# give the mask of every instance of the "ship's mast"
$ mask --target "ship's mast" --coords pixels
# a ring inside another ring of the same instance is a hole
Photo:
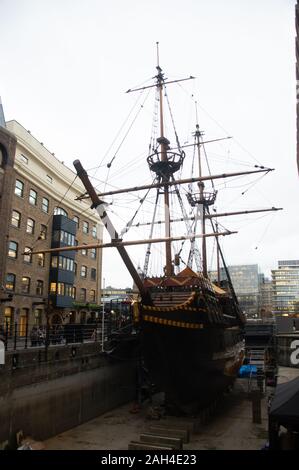
[[[198,158],[198,169],[199,175],[198,175],[201,179],[202,175],[201,155],[200,150],[200,141],[201,133],[199,129],[199,125],[197,122],[196,127],[195,136],[197,148]],[[207,263],[206,246],[206,242],[205,237],[203,237],[202,242],[202,268],[203,274],[206,278],[207,274]],[[204,203],[201,204],[202,216],[202,233],[204,236],[205,232],[205,207]],[[204,189],[204,185],[203,181],[198,182],[200,201],[203,201]]]
[[[157,79],[157,87],[159,91],[160,115],[160,138],[156,139],[160,143],[161,149],[161,162],[167,163],[167,150],[169,147],[169,141],[165,138],[164,133],[164,127],[163,104],[163,90],[164,76],[161,68],[159,64],[159,53],[158,42],[157,45],[157,69],[158,73],[156,77]],[[164,205],[165,227],[165,237],[169,238],[171,236],[170,225],[170,215],[169,192],[169,186],[165,184],[164,188]],[[171,243],[166,240],[165,245],[166,260],[165,271],[166,276],[171,276],[173,273],[172,260],[171,247]],[[165,183],[169,182],[170,175],[167,173],[162,173],[161,178],[161,182]]]
[[[206,234],[206,228],[205,224],[207,216],[207,210],[208,206],[214,203],[216,198],[216,191],[210,192],[205,192],[202,172],[201,151],[201,147],[202,143],[201,141],[202,133],[199,127],[198,120],[197,118],[196,130],[194,134],[195,138],[195,144],[197,148],[199,180],[198,184],[199,192],[194,194],[190,192],[187,195],[189,202],[192,206],[196,206],[197,210],[201,211],[202,232],[203,236],[202,241],[202,272],[204,277],[208,277],[207,268],[207,250],[205,232]],[[197,108],[196,113],[197,115]]]
[[[219,286],[220,284],[221,279],[220,268],[220,256],[219,249],[219,245],[216,241],[216,245],[217,263],[217,280]],[[216,222],[216,232],[218,232],[218,222]]]
[[[166,261],[164,270],[166,276],[171,276],[173,272],[171,245],[169,238],[171,238],[170,221],[171,223],[170,212],[169,187],[173,179],[173,174],[181,168],[185,155],[185,153],[180,149],[177,151],[170,150],[170,141],[165,137],[164,132],[163,94],[166,83],[174,83],[188,79],[177,80],[169,82],[166,82],[161,68],[159,62],[159,48],[157,43],[157,68],[156,82],[155,86],[159,97],[160,125],[160,137],[157,138],[157,147],[154,152],[154,153],[148,156],[147,160],[150,170],[156,173],[158,182],[157,187],[158,196],[163,190],[164,202],[165,234],[165,247]],[[163,189],[159,192],[159,187]],[[195,77],[189,77],[190,80]]]

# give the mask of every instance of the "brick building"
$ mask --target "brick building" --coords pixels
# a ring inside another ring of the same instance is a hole
[[[26,324],[44,324],[48,313],[51,322],[85,322],[89,317],[94,315],[101,296],[101,250],[94,249],[34,255],[26,254],[26,250],[54,248],[77,244],[88,244],[102,239],[102,226],[98,216],[85,201],[75,201],[76,197],[84,192],[84,188],[74,172],[65,166],[34,137],[16,121],[10,121],[5,124],[2,107],[0,111],[0,212],[1,221],[0,242],[0,294],[1,304],[0,323],[11,327],[17,322],[21,333],[25,334]]]

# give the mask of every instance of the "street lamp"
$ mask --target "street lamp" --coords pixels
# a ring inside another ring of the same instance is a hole
[[[105,282],[105,278],[103,278],[103,286],[102,293],[103,291],[102,306],[102,344],[101,349],[103,353],[104,351],[104,332],[105,318],[104,301],[104,296]]]

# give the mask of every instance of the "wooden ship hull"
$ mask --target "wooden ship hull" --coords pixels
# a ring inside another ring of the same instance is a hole
[[[139,318],[141,334],[141,345],[146,366],[153,381],[159,390],[165,392],[166,406],[168,411],[183,414],[195,413],[211,403],[233,383],[244,357],[244,344],[240,322],[236,313],[237,306],[227,292],[194,273],[190,276],[186,276],[186,269],[183,274],[163,281],[156,279],[147,280],[146,285],[153,284],[159,284],[159,288],[151,287],[151,295],[152,303],[140,305]]]

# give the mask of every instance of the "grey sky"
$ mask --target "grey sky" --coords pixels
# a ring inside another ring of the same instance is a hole
[[[270,215],[258,221],[254,218],[225,221],[226,228],[239,229],[239,235],[225,239],[224,249],[228,264],[257,263],[268,275],[270,269],[276,267],[277,259],[299,259],[298,240],[298,202],[299,184],[296,166],[295,106],[296,102],[294,0],[149,0],[135,1],[112,0],[108,2],[100,0],[0,0],[0,88],[6,119],[16,119],[71,168],[74,158],[80,158],[86,168],[96,167],[100,163],[136,98],[123,92],[152,77],[155,73],[156,57],[155,42],[160,41],[160,61],[168,77],[177,78],[192,75],[197,77],[195,82],[184,87],[187,95],[193,93],[200,105],[199,112],[201,126],[211,138],[231,134],[242,147],[235,143],[225,149],[221,146],[211,151],[229,151],[241,159],[253,164],[257,162],[277,169],[248,191],[248,201],[238,196],[238,187],[235,193],[236,202],[230,208],[250,207],[250,195],[254,207],[277,206],[284,207],[284,211],[274,216]],[[131,281],[117,256],[108,250],[104,264],[106,283],[126,287]],[[146,156],[148,140],[142,140],[142,130],[138,127],[140,137],[132,156],[132,149],[121,153],[113,171],[143,150]],[[127,173],[125,178],[114,178],[113,184],[120,187],[134,180]],[[137,180],[151,180],[145,164],[143,171],[139,165]],[[182,140],[186,139],[188,125],[181,120]],[[106,180],[107,168],[98,170],[96,177]],[[178,114],[186,109],[181,102]],[[113,153],[107,156],[105,163],[112,158]],[[151,100],[147,112],[153,109]],[[215,120],[219,123],[226,132],[216,125]],[[139,253],[136,262],[142,261]]]

